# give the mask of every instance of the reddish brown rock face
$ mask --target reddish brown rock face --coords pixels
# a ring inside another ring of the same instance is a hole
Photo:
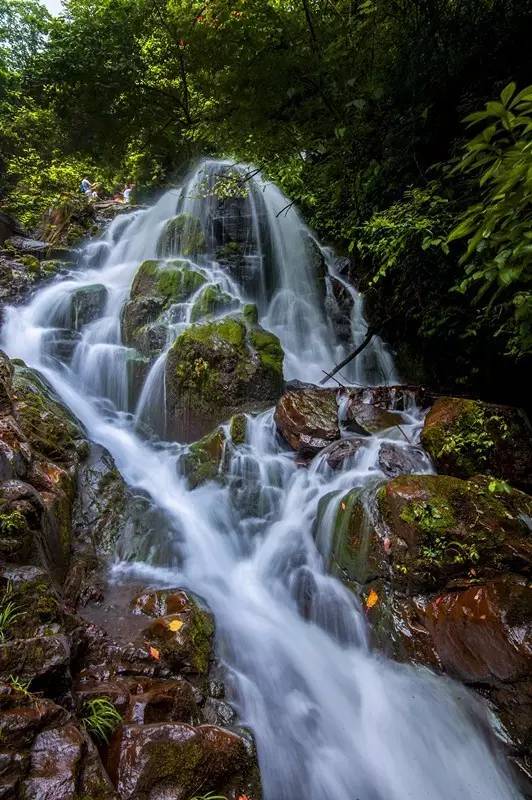
[[[277,427],[283,437],[294,450],[303,450],[307,453],[316,453],[331,442],[340,438],[336,394],[334,390],[312,389],[290,390],[283,395],[277,405],[274,416]]]
[[[427,606],[425,624],[441,663],[447,671],[465,681],[479,683],[514,682],[523,678],[532,671],[532,589],[524,578],[506,576],[479,586],[474,585],[463,591],[438,596]]]
[[[398,412],[385,410],[371,404],[352,401],[347,405],[345,422],[347,428],[363,435],[368,435],[399,426],[405,421],[404,416]]]

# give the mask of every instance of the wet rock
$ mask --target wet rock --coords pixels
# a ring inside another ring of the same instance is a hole
[[[44,689],[53,696],[64,691],[70,680],[70,641],[68,637],[63,635],[51,635],[34,638],[12,640],[0,643],[0,679],[5,681],[11,675],[15,675],[21,679],[30,679],[34,690]]]
[[[497,494],[490,492],[488,478],[465,481],[447,476],[423,475],[404,475],[391,480],[377,492],[376,507],[367,508],[356,489],[344,496],[338,506],[333,527],[333,561],[346,583],[363,584],[374,579],[393,580],[396,590],[412,594],[424,591],[437,591],[473,575],[478,578],[511,571],[525,574],[528,569],[532,547],[527,520],[532,509],[532,498],[517,490]]]
[[[278,429],[283,437],[294,450],[303,450],[309,454],[314,454],[340,437],[335,391],[313,388],[288,391],[281,398],[277,405],[274,418]]]
[[[54,329],[45,332],[43,336],[43,348],[50,358],[57,361],[68,364],[72,359],[75,350],[82,338],[80,332],[66,328]]]
[[[27,800],[71,800],[76,797],[88,797],[100,800],[115,800],[117,796],[104,770],[95,747],[86,735],[72,721],[59,728],[46,729],[36,736],[31,748],[29,772],[22,785],[22,796]]]
[[[196,703],[194,690],[190,684],[183,679],[174,680],[144,681],[141,691],[131,695],[130,701],[125,717],[126,721],[138,724],[149,724],[168,721],[173,722],[198,723],[200,713]]]
[[[238,299],[232,297],[221,289],[218,285],[210,285],[204,288],[201,293],[194,303],[191,312],[190,321],[194,322],[218,315],[225,311],[235,310],[239,305]]]
[[[0,254],[0,318],[2,318],[4,306],[9,305],[17,305],[23,303],[34,288],[38,273],[38,268],[31,269],[24,263],[5,254]]]
[[[32,456],[31,449],[22,431],[15,420],[11,415],[7,415],[0,419],[0,481],[4,481],[14,479],[24,479],[27,474],[31,464]]]
[[[448,476],[413,475],[396,478],[380,489],[377,496],[379,513],[383,522],[381,533],[375,540],[389,561],[396,583],[412,589],[444,587],[450,580],[468,576],[472,569],[476,575],[488,575],[506,570],[523,571],[527,569],[532,553],[532,544],[526,520],[532,512],[532,497],[515,490],[508,492],[490,492],[488,479],[465,481]]]
[[[226,437],[223,428],[218,428],[189,447],[188,451],[182,457],[179,462],[179,468],[187,478],[189,486],[192,489],[205,482],[220,479],[223,474],[224,457],[226,450]]]
[[[141,677],[151,678],[170,677],[170,670],[149,652],[149,646],[144,637],[140,635],[140,630],[134,641],[123,641],[110,637],[104,629],[94,624],[85,623],[76,632],[78,680],[79,684],[109,683],[114,681],[118,678],[134,675],[137,679]]]
[[[204,232],[200,220],[192,215],[183,212],[167,222],[157,244],[157,255],[162,257],[175,255],[179,255],[188,258],[196,257],[205,251],[206,245]]]
[[[40,567],[8,565],[0,565],[0,590],[14,605],[17,610],[17,615],[8,631],[11,637],[30,638],[49,634],[59,631],[63,619],[59,596],[48,572]]]
[[[230,705],[225,700],[216,699],[211,697],[206,700],[203,711],[206,722],[212,725],[216,725],[228,727],[236,724],[236,714]]]
[[[403,385],[380,386],[343,389],[341,394],[348,397],[350,401],[357,405],[361,403],[372,405],[387,410],[403,411],[416,406],[423,408],[427,407],[432,401],[432,396],[424,387],[407,384]]]
[[[77,290],[72,294],[71,301],[71,328],[76,331],[79,331],[87,324],[102,316],[107,299],[108,293],[106,287],[100,284],[92,284],[94,285],[85,286]]]
[[[374,405],[367,403],[359,403],[352,400],[346,407],[344,423],[347,428],[352,431],[364,435],[370,435],[391,428],[399,426],[405,422],[405,418],[399,412],[384,410]]]
[[[440,472],[467,478],[479,473],[494,475],[526,489],[532,487],[532,430],[526,416],[518,409],[459,398],[444,397],[436,400],[426,417],[421,439],[423,445],[435,463]]]
[[[145,630],[146,640],[158,649],[162,658],[175,671],[203,675],[207,673],[212,656],[212,645],[214,630],[212,616],[206,611],[186,592],[175,590],[148,590],[133,601],[132,608],[135,612],[156,618]]]
[[[246,769],[248,759],[242,739],[237,735],[213,726],[201,726],[196,728],[178,723],[161,723],[146,725],[126,725],[122,728],[120,740],[113,744],[112,774],[116,775],[118,793],[123,798],[134,798],[138,800],[188,800],[200,786],[203,792],[220,792],[226,783]]]
[[[120,536],[128,526],[131,494],[108,451],[100,445],[91,444],[89,455],[79,469],[77,479],[77,491],[73,511],[73,531],[77,540],[91,541],[94,545],[96,552],[110,554]]]
[[[329,467],[333,469],[344,469],[347,463],[351,462],[359,452],[361,448],[365,446],[365,440],[362,438],[351,438],[347,439],[341,439],[330,444],[321,450],[321,455],[326,461]]]
[[[13,380],[13,386],[16,397],[15,407],[16,417],[21,429],[31,446],[39,453],[55,462],[69,466],[78,462],[80,444],[85,441],[84,432],[79,423],[61,402],[50,386],[35,371],[24,366],[17,366]]]
[[[229,418],[233,413],[278,397],[282,386],[283,351],[276,336],[259,328],[249,330],[242,318],[225,318],[219,321],[190,327],[180,335],[168,353],[165,374],[167,416],[169,432],[179,439],[189,441],[207,432],[212,425]]]
[[[425,608],[425,626],[431,637],[433,646],[441,663],[447,672],[467,682],[497,684],[501,682],[516,682],[530,675],[532,668],[532,588],[525,578],[518,576],[504,576],[480,585],[473,585],[462,591],[445,593],[434,598]]]
[[[190,267],[189,263],[182,259],[170,261],[149,260],[142,263],[135,276],[132,286],[129,301],[125,304],[122,314],[122,339],[125,344],[136,348],[144,355],[152,357],[162,350],[166,340],[165,325],[160,324],[159,317],[173,304],[186,302],[205,282],[203,275]]]
[[[400,446],[387,442],[381,444],[378,458],[379,466],[383,473],[388,477],[396,477],[402,474],[408,474],[425,471],[427,464],[427,459],[422,449],[414,446]]]

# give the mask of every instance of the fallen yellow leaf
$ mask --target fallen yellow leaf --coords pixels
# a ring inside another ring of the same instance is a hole
[[[160,660],[160,653],[158,649],[154,647],[150,646],[149,649],[149,655],[156,660]]]
[[[378,603],[379,599],[377,592],[375,590],[371,589],[369,594],[366,600],[366,608],[369,609],[376,605]]]
[[[341,502],[341,508],[342,510],[346,510],[346,506],[345,502]]]
[[[170,622],[168,628],[169,626],[170,631],[177,632],[183,627],[184,623],[183,621],[176,619]]]

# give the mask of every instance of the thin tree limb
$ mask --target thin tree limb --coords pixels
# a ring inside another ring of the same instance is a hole
[[[373,327],[368,327],[366,336],[362,343],[329,373],[326,373],[325,377],[320,381],[320,385],[324,384],[361,353],[367,346],[378,331],[378,329]]]

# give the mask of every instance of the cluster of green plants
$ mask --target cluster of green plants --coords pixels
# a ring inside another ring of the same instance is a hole
[[[509,434],[509,427],[504,418],[499,415],[491,413],[486,409],[478,406],[460,417],[454,429],[446,432],[437,456],[439,457],[449,454],[454,454],[458,464],[463,459],[472,459],[478,464],[486,465],[496,445],[495,432],[498,439],[506,439]]]
[[[88,732],[98,740],[103,743],[107,743],[115,730],[122,722],[122,717],[113,704],[107,697],[97,697],[89,700],[85,703],[82,709],[80,718],[82,723]]]
[[[9,583],[0,600],[0,642],[4,642],[9,637],[12,625],[21,617],[22,613],[20,607],[13,599],[13,589],[11,583]]]
[[[423,532],[424,538],[419,548],[419,555],[422,560],[429,562],[438,568],[451,564],[478,563],[480,556],[477,544],[470,541],[462,542],[450,537],[451,527],[455,524],[453,513],[449,505],[444,501],[437,503],[419,500],[410,504],[403,509],[401,517],[404,521],[414,524]]]

